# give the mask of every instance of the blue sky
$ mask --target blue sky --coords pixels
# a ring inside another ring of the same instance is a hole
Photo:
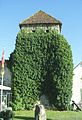
[[[42,10],[47,13],[54,17],[62,22],[62,33],[67,40],[71,46],[72,51],[73,55],[73,59],[74,65],[75,66],[80,62],[82,61],[82,0],[0,0],[0,58],[1,58],[3,47],[5,51],[5,59],[9,59],[10,53],[12,53],[15,47],[16,40],[16,36],[20,29],[19,28],[19,23],[23,20],[37,12],[37,11]]]

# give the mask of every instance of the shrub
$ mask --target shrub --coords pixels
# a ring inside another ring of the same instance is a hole
[[[12,118],[13,120],[14,116],[14,115],[13,111],[9,110],[5,110],[1,111],[1,118],[5,119],[3,120],[8,120]]]

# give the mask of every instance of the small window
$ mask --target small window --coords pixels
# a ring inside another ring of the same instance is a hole
[[[82,61],[80,64],[81,68],[82,66]]]
[[[82,89],[80,89],[81,99],[82,102]]]
[[[46,32],[49,32],[49,30],[46,30]]]
[[[35,30],[32,30],[32,32],[35,32]]]

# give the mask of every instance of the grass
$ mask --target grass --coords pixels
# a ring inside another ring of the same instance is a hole
[[[68,111],[58,112],[60,111],[55,111],[47,110],[46,112],[47,118],[47,120],[82,120],[82,112],[78,112]],[[15,114],[15,116],[14,120],[34,120],[34,111],[16,111]]]

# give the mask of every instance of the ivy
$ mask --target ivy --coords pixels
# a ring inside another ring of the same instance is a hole
[[[39,99],[41,95],[45,94],[49,100],[50,106],[54,106],[53,105],[59,110],[67,110],[69,106],[72,94],[72,83],[73,69],[73,65],[71,48],[67,41],[64,37],[63,35],[57,33],[56,31],[52,30],[50,30],[47,34],[44,30],[40,29],[36,29],[35,32],[29,32],[25,29],[19,32],[16,38],[16,44],[14,52],[11,54],[10,59],[11,63],[12,79],[13,102],[13,109],[16,110],[25,109],[29,109],[33,108],[34,103]]]

